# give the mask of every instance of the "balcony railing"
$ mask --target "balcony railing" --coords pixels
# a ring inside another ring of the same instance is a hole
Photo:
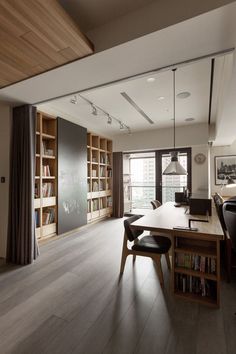
[[[129,185],[128,188],[128,199],[126,200],[125,207],[127,209],[151,209],[151,200],[157,199],[156,198],[156,187],[152,185]],[[185,186],[162,186],[162,203],[175,200],[175,192],[182,192]],[[129,210],[124,210],[127,211]]]

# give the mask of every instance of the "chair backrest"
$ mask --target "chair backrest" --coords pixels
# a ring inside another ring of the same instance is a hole
[[[154,210],[155,209],[156,209],[161,206],[161,202],[157,200],[153,200],[152,199],[151,204]]]
[[[135,239],[143,233],[143,230],[135,230],[131,229],[130,224],[142,217],[142,215],[135,215],[130,217],[124,221],[124,226],[126,234],[127,237],[130,242],[134,241]]]
[[[236,202],[228,201],[226,201],[223,205],[223,214],[227,230],[229,234],[234,250],[236,250]]]
[[[214,194],[213,198],[215,205],[218,217],[221,224],[221,226],[224,232],[227,230],[223,214],[223,205],[224,201],[222,197],[217,193]]]

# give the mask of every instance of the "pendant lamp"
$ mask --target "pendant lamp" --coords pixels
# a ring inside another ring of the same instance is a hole
[[[173,118],[174,124],[174,150],[175,151],[171,152],[171,161],[169,165],[166,168],[163,173],[163,175],[187,175],[187,172],[179,162],[178,159],[178,153],[175,148],[175,99],[176,95],[175,90],[175,73],[177,69],[176,68],[172,70],[173,74],[173,104],[174,120]]]

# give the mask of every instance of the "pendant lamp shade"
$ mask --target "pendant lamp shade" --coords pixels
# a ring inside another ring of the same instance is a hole
[[[175,95],[176,97],[175,88],[175,75],[176,69],[173,69],[173,101],[174,123],[174,150],[171,154],[171,161],[169,165],[166,168],[163,173],[163,175],[187,175],[187,172],[181,164],[179,163],[178,158],[178,153],[175,149]]]
[[[163,175],[186,175],[187,173],[185,169],[183,167],[179,162],[178,159],[177,152],[173,152],[171,155],[171,161],[165,170],[164,169]]]

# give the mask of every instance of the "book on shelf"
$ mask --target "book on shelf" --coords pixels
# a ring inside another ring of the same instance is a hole
[[[40,197],[40,193],[39,184],[37,183],[35,183],[34,198],[39,198]]]
[[[87,185],[87,192],[90,192],[90,182],[88,180]]]
[[[107,170],[107,177],[112,177],[112,169],[108,167]]]
[[[97,177],[97,170],[96,169],[92,169],[92,177]]]
[[[107,207],[112,207],[112,198],[113,197],[109,196],[107,198]]]
[[[51,176],[50,172],[50,168],[49,165],[44,165],[42,166],[43,168],[43,176],[48,177],[46,176]]]
[[[42,217],[43,225],[48,225],[55,222],[55,209],[53,208],[47,208],[46,210],[45,208],[42,214]]]
[[[100,177],[105,177],[105,167],[104,166],[100,166]]]
[[[99,189],[100,191],[104,191],[105,189],[105,182],[104,181],[100,181],[99,184]]]
[[[100,163],[105,164],[106,163],[106,159],[104,154],[101,154],[100,157]]]
[[[40,225],[40,211],[39,210],[35,210],[35,226],[37,229]]]
[[[99,209],[99,205],[98,201],[99,203],[98,199],[93,199],[92,202],[92,209],[93,211],[97,211]]]
[[[53,183],[42,183],[42,194],[44,198],[53,196],[54,192],[53,186],[54,187]]]
[[[208,257],[189,254],[183,253],[176,253],[175,258],[175,263],[177,267],[182,267],[187,269],[191,269],[197,271],[204,272],[202,273],[216,274],[216,261],[214,258]]]
[[[216,299],[217,293],[217,285],[216,281],[205,279],[204,278],[187,275],[181,274],[176,274],[175,277],[175,289],[184,294],[185,293],[190,293],[198,295],[204,297],[210,297]]]
[[[92,191],[95,192],[99,191],[98,181],[97,183],[97,181],[93,181],[92,186]]]
[[[47,144],[45,140],[43,140],[42,143],[42,154],[45,156],[54,156],[54,150],[47,147]]]

